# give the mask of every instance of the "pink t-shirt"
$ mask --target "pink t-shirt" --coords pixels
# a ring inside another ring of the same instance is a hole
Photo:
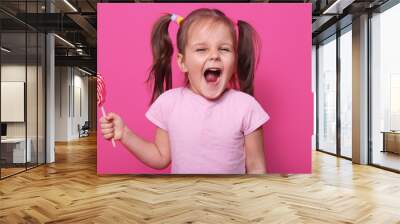
[[[226,90],[221,97],[216,100],[211,101],[195,93],[187,87],[181,87],[166,91],[156,99],[147,112],[146,116],[152,123],[168,132],[171,152],[171,173],[178,174],[246,174],[245,161],[244,137],[252,132],[265,123],[269,119],[269,115],[265,112],[259,103],[251,95],[232,89]]]

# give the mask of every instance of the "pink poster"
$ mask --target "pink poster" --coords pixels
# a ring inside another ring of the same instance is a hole
[[[311,65],[311,18],[311,4],[228,3],[207,3],[173,4],[161,3],[155,4],[145,3],[121,4],[99,3],[98,8],[98,73],[103,76],[106,90],[105,101],[103,105],[106,112],[113,112],[119,115],[130,130],[145,141],[154,143],[157,126],[144,115],[149,109],[153,88],[146,82],[153,62],[151,43],[151,34],[154,23],[165,14],[176,14],[168,28],[174,49],[171,62],[172,72],[172,88],[185,89],[185,74],[179,64],[176,41],[181,15],[184,23],[187,15],[200,8],[217,9],[225,14],[232,21],[245,21],[253,27],[260,39],[259,62],[254,74],[254,98],[268,115],[269,119],[262,125],[263,131],[261,137],[263,143],[264,159],[267,173],[311,173],[312,136],[313,128],[313,103]],[[200,166],[190,156],[198,158],[202,156],[201,149],[202,139],[192,139],[197,145],[192,148],[178,149],[194,151],[187,157],[180,156],[174,147],[189,140],[192,132],[202,121],[194,119],[191,125],[184,124],[188,131],[180,132],[175,130],[163,131],[169,134],[171,163],[164,168],[152,168],[124,146],[121,141],[115,141],[116,147],[102,135],[100,123],[98,123],[97,146],[97,174],[160,174],[179,173],[172,170],[190,166]],[[219,161],[230,156],[242,160],[236,164],[249,165],[248,154],[243,153],[236,157],[225,154],[217,153],[210,157],[218,157]],[[238,110],[234,110],[221,117],[234,120],[243,103],[236,100]],[[209,129],[224,125],[228,131],[230,122],[218,123],[222,119],[207,123]],[[236,148],[243,147],[243,140],[235,139]],[[223,173],[213,170],[194,173]],[[210,38],[216,35],[219,30],[210,33]],[[241,98],[252,99],[241,93]],[[98,118],[103,115],[98,108]],[[198,109],[187,108],[198,113]],[[203,97],[197,94],[190,97]],[[217,138],[215,145],[221,143]],[[210,168],[215,164],[207,164]],[[186,94],[196,94],[194,91]]]

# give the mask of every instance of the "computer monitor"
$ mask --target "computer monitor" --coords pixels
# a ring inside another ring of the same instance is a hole
[[[1,123],[1,134],[2,138],[3,136],[7,136],[7,124],[5,123]]]

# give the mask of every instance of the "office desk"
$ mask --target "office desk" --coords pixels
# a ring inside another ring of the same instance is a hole
[[[390,152],[400,154],[400,133],[398,130],[397,132],[393,131],[388,131],[384,132],[380,132],[383,133],[383,151],[381,152]]]
[[[20,163],[31,162],[31,146],[32,142],[30,138],[27,138],[27,146],[26,155],[25,152],[25,138],[7,138],[5,139],[1,139],[1,154],[2,158],[6,160],[6,162],[13,163]],[[24,160],[27,158],[27,161]],[[12,158],[11,156],[12,153]]]

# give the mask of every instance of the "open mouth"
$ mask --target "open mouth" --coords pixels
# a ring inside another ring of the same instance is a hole
[[[209,82],[214,83],[218,81],[218,79],[220,76],[222,72],[223,71],[219,68],[209,68],[205,70],[203,75],[204,75],[206,81]]]

